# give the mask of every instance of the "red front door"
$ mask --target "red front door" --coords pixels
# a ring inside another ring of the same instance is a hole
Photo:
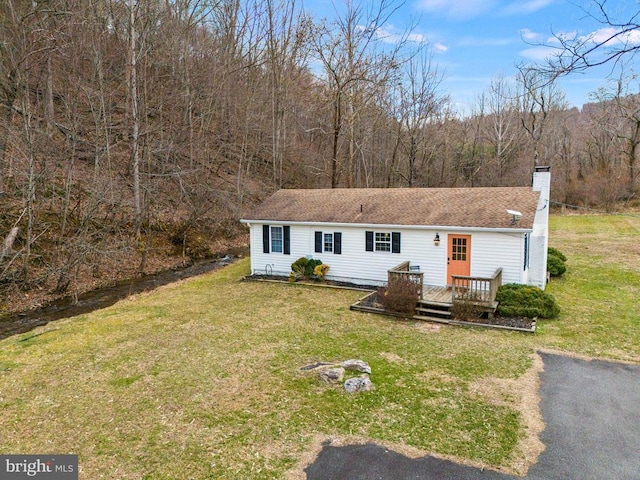
[[[470,276],[471,235],[454,235],[448,234],[448,253],[447,284],[452,285],[452,276],[455,275]]]

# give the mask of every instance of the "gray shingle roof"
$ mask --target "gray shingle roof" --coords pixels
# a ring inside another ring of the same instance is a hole
[[[247,221],[328,223],[377,225],[391,225],[446,226],[459,227],[532,229],[539,193],[532,191],[530,187],[491,187],[486,188],[409,188],[329,189],[284,189],[278,191],[242,218]],[[507,209],[522,212],[522,217],[516,224],[512,224],[512,216],[507,213]]]

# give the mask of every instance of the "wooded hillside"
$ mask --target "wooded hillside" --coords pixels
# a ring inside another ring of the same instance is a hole
[[[583,110],[568,109],[562,93],[533,70],[522,68],[517,82],[498,76],[469,112],[457,112],[440,86],[443,74],[432,61],[429,45],[414,43],[409,32],[391,39],[381,34],[397,4],[390,0],[359,6],[349,3],[343,15],[320,22],[310,18],[294,0],[4,0],[0,5],[0,241],[0,299],[25,290],[59,294],[86,289],[88,285],[219,252],[246,234],[237,221],[245,209],[279,188],[500,186],[529,184],[534,164],[553,166],[552,198],[558,202],[611,208],[617,203],[635,198],[638,192],[638,146],[640,142],[640,100],[631,80],[623,77],[612,87],[605,86]]]

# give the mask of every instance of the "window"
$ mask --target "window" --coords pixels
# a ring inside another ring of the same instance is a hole
[[[263,233],[263,253],[282,253],[286,255],[290,255],[290,242],[291,230],[290,226],[275,226],[263,225],[262,229]]]
[[[452,260],[457,261],[466,261],[467,257],[467,238],[462,238],[452,237],[452,250],[451,254],[452,256]]]
[[[365,251],[375,252],[384,252],[401,253],[401,232],[381,232],[365,231]]]
[[[524,271],[525,269],[526,271],[529,266],[529,235],[527,232],[524,237]]]
[[[314,250],[317,253],[328,253],[341,254],[342,244],[342,233],[340,232],[326,233],[328,232],[315,231]]]
[[[391,234],[387,232],[383,233],[384,232],[375,232],[375,251],[379,251],[390,252],[391,250]]]
[[[276,227],[272,226],[270,231],[271,235],[271,252],[276,253],[283,253],[283,231],[282,227]]]
[[[331,233],[324,233],[323,238],[324,236],[323,245],[323,251],[326,252],[333,252],[333,234]]]

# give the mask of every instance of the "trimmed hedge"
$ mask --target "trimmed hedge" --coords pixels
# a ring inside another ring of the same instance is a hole
[[[547,263],[547,269],[551,277],[557,277],[562,276],[566,272],[567,268],[564,262],[561,258],[549,253]]]
[[[553,255],[557,257],[564,262],[568,260],[566,256],[561,251],[554,247],[548,247],[548,255]]]
[[[547,294],[537,287],[527,285],[515,284],[506,284],[499,287],[496,298],[499,303],[497,311],[498,314],[505,317],[550,318],[556,318],[560,312],[560,309],[553,296]]]
[[[548,248],[547,270],[551,277],[557,277],[561,276],[566,272],[567,268],[565,262],[567,261],[567,257],[560,251],[556,248],[552,247]]]

